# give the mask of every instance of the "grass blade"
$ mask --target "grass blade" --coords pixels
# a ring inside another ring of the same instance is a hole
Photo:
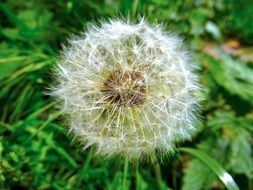
[[[180,148],[179,150],[183,152],[185,152],[194,156],[200,160],[210,168],[219,178],[224,184],[227,188],[229,190],[239,190],[239,188],[229,173],[225,171],[221,165],[216,161],[212,158],[202,151],[196,149],[190,148]]]

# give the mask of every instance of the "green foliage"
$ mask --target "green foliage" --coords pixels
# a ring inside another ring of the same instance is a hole
[[[223,50],[217,49],[215,57],[203,52],[203,45],[213,42],[219,46],[227,39],[232,38],[242,42],[247,45],[252,45],[252,1],[244,1],[240,3],[234,0],[165,1],[161,0],[140,0],[130,1],[106,0],[102,1],[96,0],[79,1],[75,0],[60,1],[34,1],[6,0],[0,2],[0,131],[0,189],[85,189],[89,190],[102,189],[137,189],[141,190],[158,189],[209,189],[223,189],[227,186],[226,182],[219,181],[219,174],[215,175],[215,167],[227,171],[234,179],[240,189],[252,189],[253,185],[252,135],[253,117],[252,105],[253,101],[253,74],[252,59],[246,63]],[[116,158],[106,159],[96,156],[92,149],[87,151],[82,151],[67,131],[67,124],[56,109],[57,102],[45,94],[53,81],[51,73],[62,45],[71,34],[77,34],[84,29],[89,21],[96,22],[100,19],[107,19],[111,17],[124,17],[130,15],[135,21],[137,16],[145,14],[149,23],[162,22],[165,29],[176,31],[181,34],[196,52],[197,61],[201,64],[200,73],[204,89],[205,99],[202,104],[202,131],[190,142],[186,142],[179,146],[190,146],[192,151],[179,152],[165,159],[157,166],[146,164],[130,163],[124,171],[124,160]]]
[[[214,58],[210,56],[206,55],[203,56],[203,60],[206,61],[210,63],[210,71],[214,79],[219,85],[223,87],[233,95],[236,95],[245,100],[251,103],[253,103],[253,69],[252,69],[244,63],[237,61],[233,59],[228,55],[224,54],[226,53],[221,52],[220,55],[221,60],[217,60]]]
[[[212,128],[213,132],[218,134],[220,138],[218,144],[220,151],[219,155],[223,155],[224,157],[224,161],[229,169],[234,171],[236,173],[241,174],[245,174],[248,178],[252,179],[253,171],[253,164],[251,148],[252,141],[251,136],[252,130],[253,120],[248,118],[240,117],[235,118],[231,114],[224,112],[216,112],[215,115],[211,116],[208,123],[208,127]],[[222,130],[222,134],[219,134],[220,130]],[[226,160],[225,158],[228,157]]]
[[[253,36],[253,29],[252,31],[253,25],[253,21],[252,23],[253,15],[253,1],[243,0],[239,1],[241,2],[239,4],[237,0],[224,0],[224,6],[219,13],[220,17],[221,17],[222,21],[220,25],[222,30],[224,30],[224,33],[228,35],[236,38],[241,40],[243,43],[252,45],[253,43],[252,34]]]
[[[190,190],[195,189],[193,190],[209,189],[214,181],[216,180],[214,172],[213,174],[210,168],[209,168],[203,163],[200,160],[196,159],[191,159],[193,160],[189,161],[189,165],[185,170],[185,174],[183,179],[184,181],[182,189],[185,190]]]

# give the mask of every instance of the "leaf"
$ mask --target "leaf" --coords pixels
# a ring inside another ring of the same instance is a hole
[[[231,153],[231,157],[230,162],[231,166],[234,171],[235,172],[241,174],[246,174],[248,178],[253,178],[253,163],[252,156],[251,145],[249,141],[251,136],[250,135],[248,132],[242,129],[241,129],[239,134],[238,132],[232,142]]]
[[[55,145],[53,145],[52,148],[53,148],[64,158],[70,163],[73,168],[77,168],[78,164],[76,163],[75,159],[71,157],[72,156],[68,154],[62,147]]]
[[[189,165],[184,171],[185,174],[183,178],[183,185],[182,189],[185,190],[195,190],[210,189],[211,184],[213,183],[216,178],[214,174],[215,173],[212,173],[210,169],[199,160],[197,159],[192,159],[189,163]]]
[[[208,126],[215,132],[222,131],[222,135],[219,134],[219,138],[216,142],[217,146],[218,142],[225,148],[218,147],[216,148],[222,151],[226,151],[226,153],[219,153],[220,156],[227,157],[226,166],[233,171],[238,174],[244,174],[251,179],[253,176],[253,165],[251,145],[251,135],[250,133],[252,130],[253,121],[244,117],[236,117],[228,113],[219,111],[214,114],[213,116],[209,117],[208,122]],[[211,145],[210,143],[205,143],[210,146],[208,151],[215,150],[215,145]],[[218,154],[212,154],[217,156]]]
[[[220,51],[220,60],[218,60],[206,54],[202,56],[203,60],[208,62],[210,66],[209,68],[211,73],[215,80],[219,85],[223,87],[229,92],[234,95],[236,95],[249,102],[253,105],[253,70],[242,62],[234,60],[228,55]]]
[[[229,190],[239,190],[238,186],[237,185],[231,176],[231,175],[226,172],[219,163],[202,151],[196,149],[188,148],[180,148],[179,150],[183,152],[189,153],[190,154],[194,156],[200,160],[210,168],[219,178],[227,188]]]

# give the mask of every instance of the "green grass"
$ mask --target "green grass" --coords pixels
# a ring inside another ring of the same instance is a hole
[[[181,189],[186,190],[219,189],[253,189],[253,162],[252,155],[253,113],[252,109],[253,99],[253,73],[252,60],[245,62],[218,48],[215,57],[204,52],[203,48],[206,44],[213,43],[219,48],[229,39],[234,39],[240,43],[240,53],[245,49],[250,49],[253,42],[252,18],[253,12],[250,1],[246,1],[238,6],[238,2],[233,0],[205,1],[199,4],[192,1],[178,1],[146,0],[134,1],[122,0],[102,1],[94,0],[78,1],[74,0],[62,1],[37,1],[33,0],[23,1],[4,0],[0,2],[0,136],[0,189],[85,189],[90,190],[101,189],[118,190],[131,189],[145,190],[154,189]],[[118,158],[104,158],[95,154],[93,149],[83,151],[68,131],[67,123],[57,108],[57,101],[46,95],[47,89],[51,87],[54,80],[52,72],[63,43],[73,34],[78,34],[83,31],[89,21],[96,22],[100,19],[107,19],[111,17],[126,17],[128,14],[134,20],[140,15],[146,15],[149,23],[162,22],[166,30],[172,30],[184,37],[186,42],[195,53],[195,58],[201,65],[200,73],[202,83],[204,87],[204,100],[202,104],[202,123],[197,125],[202,129],[193,140],[178,144],[179,151],[172,155],[165,155],[160,163],[156,164],[144,163],[126,163],[124,159]],[[232,176],[228,183],[221,176],[225,173]]]

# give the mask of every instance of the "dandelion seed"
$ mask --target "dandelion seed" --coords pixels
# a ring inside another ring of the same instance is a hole
[[[199,91],[198,77],[193,73],[197,65],[189,60],[188,53],[182,45],[181,40],[176,36],[163,32],[161,26],[151,27],[142,20],[136,24],[112,19],[109,23],[102,23],[100,28],[91,25],[85,34],[70,41],[70,46],[64,49],[63,55],[58,64],[58,79],[59,83],[51,93],[63,100],[62,107],[63,112],[69,116],[70,128],[79,138],[83,143],[85,148],[92,146],[96,147],[98,154],[107,155],[121,155],[131,158],[140,158],[151,155],[158,151],[163,152],[173,151],[177,141],[189,139],[197,130],[193,123],[196,118],[198,100],[194,94]]]

